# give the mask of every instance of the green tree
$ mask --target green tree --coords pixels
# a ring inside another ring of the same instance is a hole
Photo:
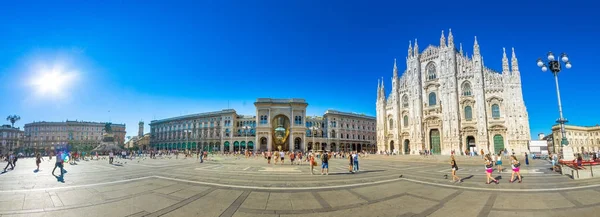
[[[5,119],[10,122],[11,122],[12,127],[14,127],[14,123],[20,120],[21,119],[20,116],[16,115],[10,115]]]

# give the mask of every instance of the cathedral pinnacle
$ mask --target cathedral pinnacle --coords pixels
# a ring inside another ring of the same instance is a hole
[[[505,48],[503,48],[502,66],[502,74],[508,74],[509,72],[509,68],[508,59],[506,53]]]
[[[473,49],[473,55],[475,56],[479,56],[480,54],[479,46],[476,35],[475,37]]]
[[[463,55],[463,52],[462,43],[459,43],[460,50],[459,51],[460,54]]]
[[[417,39],[415,39],[414,54],[415,57],[418,57],[419,51],[419,49]]]
[[[453,35],[450,27],[449,31],[448,40],[448,45],[449,47],[454,48]]]
[[[409,41],[408,56],[408,58],[412,57],[413,53],[412,43],[413,42]]]
[[[516,73],[518,74],[519,70],[517,58],[514,50],[514,46],[512,49],[512,55],[511,59],[512,63],[511,62],[512,68],[512,72],[513,74]]]
[[[393,76],[395,79],[398,75],[398,70],[396,62],[396,58],[394,58],[393,72]]]
[[[444,31],[442,30],[441,34],[440,43],[440,47],[446,47],[446,40],[444,35]]]

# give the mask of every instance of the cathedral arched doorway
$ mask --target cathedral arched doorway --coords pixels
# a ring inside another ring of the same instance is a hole
[[[410,154],[410,143],[408,139],[404,140],[404,154]]]
[[[439,154],[441,153],[441,149],[440,132],[438,129],[432,129],[430,132],[430,149],[432,152],[432,154]]]
[[[392,141],[394,140],[390,141],[390,152],[393,153],[395,148],[394,147],[394,141]]]
[[[267,142],[267,138],[265,137],[261,137],[260,142],[260,151],[264,151],[263,152],[268,150]]]
[[[471,153],[477,151],[475,150],[476,146],[475,139],[473,136],[467,136],[466,141],[467,146],[467,150]]]
[[[493,136],[494,146],[494,153],[498,153],[504,150],[504,140],[502,135],[498,134],[497,134]]]
[[[306,150],[311,151],[313,148],[313,144],[314,143],[310,142],[308,144],[308,149]]]

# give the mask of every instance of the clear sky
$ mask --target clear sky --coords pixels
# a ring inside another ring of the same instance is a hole
[[[556,93],[552,76],[537,69],[536,60],[550,50],[556,53],[568,52],[574,67],[560,74],[560,83],[565,116],[572,124],[593,125],[600,123],[600,115],[597,84],[600,79],[598,64],[600,16],[593,1],[368,1],[277,0],[269,1],[220,1],[95,1],[91,3],[80,1],[39,1],[28,3],[8,1],[1,4],[0,15],[0,115],[18,114],[22,118],[16,126],[35,121],[58,121],[71,120],[108,121],[127,124],[128,135],[137,135],[137,122],[171,117],[186,114],[219,110],[230,107],[242,114],[254,114],[253,102],[259,97],[290,98],[304,98],[309,102],[308,115],[321,115],[328,108],[375,115],[377,79],[383,77],[390,92],[393,59],[397,58],[402,72],[409,42],[417,37],[422,50],[429,44],[439,45],[441,30],[452,29],[456,45],[463,43],[463,49],[471,55],[474,35],[478,38],[485,64],[501,72],[502,47],[515,47],[522,75],[523,90],[533,137],[540,132],[548,133],[558,116]],[[66,75],[57,79],[40,77],[40,72],[61,71]],[[36,84],[46,88],[42,92]]]

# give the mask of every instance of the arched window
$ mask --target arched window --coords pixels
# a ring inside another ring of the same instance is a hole
[[[431,63],[427,66],[427,80],[433,80],[437,78],[436,71],[436,69],[435,64]]]
[[[408,96],[406,95],[405,94],[402,98],[403,107],[406,108],[407,108],[409,104],[408,101]]]
[[[462,89],[463,95],[464,96],[471,96],[471,85],[467,82],[466,81],[463,85]]]
[[[429,106],[435,106],[437,103],[436,95],[435,92],[431,92],[429,95]]]
[[[389,128],[392,129],[393,129],[393,120],[391,119],[389,119]]]
[[[498,104],[493,104],[491,108],[492,108],[492,117],[495,118],[500,118],[500,109]]]
[[[407,127],[408,125],[408,117],[406,114],[403,118],[403,123],[404,127]]]
[[[471,106],[467,106],[464,108],[464,112],[465,118],[467,121],[471,121],[472,119],[472,108]]]

